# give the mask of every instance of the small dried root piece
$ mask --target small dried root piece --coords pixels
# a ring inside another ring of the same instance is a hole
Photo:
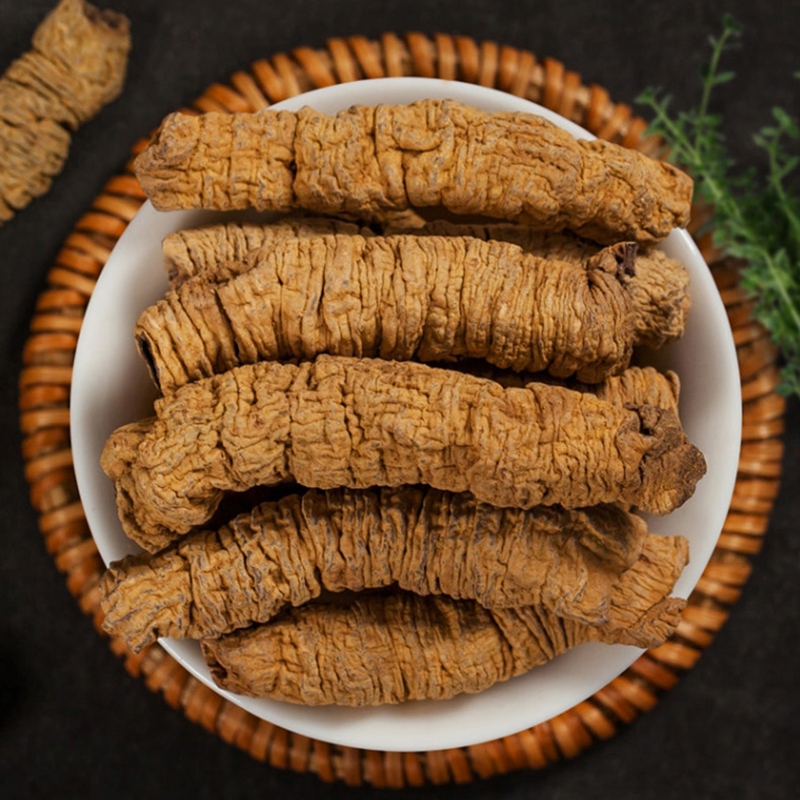
[[[680,383],[677,374],[671,370],[663,374],[653,367],[630,367],[619,375],[610,377],[599,383],[587,384],[573,380],[561,381],[542,374],[520,373],[497,370],[481,361],[462,361],[455,366],[458,370],[477,377],[497,382],[505,388],[523,388],[533,383],[542,383],[559,386],[575,391],[593,394],[600,399],[618,406],[641,406],[648,405],[670,411],[677,416],[679,412]]]
[[[253,251],[272,246],[283,240],[335,234],[370,236],[369,228],[330,218],[297,215],[262,224],[233,222],[208,225],[203,227],[176,231],[167,235],[162,242],[166,272],[171,285],[175,289],[188,279],[195,277],[214,282],[225,282],[249,268],[250,264],[246,259]]]
[[[473,599],[490,608],[542,604],[560,615],[597,625],[608,620],[612,585],[639,557],[648,532],[644,521],[609,505],[571,512],[559,508],[501,509],[481,503],[467,493],[453,494],[419,486],[391,489],[310,491],[257,506],[250,514],[242,514],[216,532],[207,531],[191,534],[158,553],[130,556],[111,565],[102,579],[104,627],[137,651],[159,636],[210,638],[271,618],[288,604],[299,606],[326,591],[357,591],[393,585],[422,595],[437,594]]]
[[[642,243],[663,240],[673,227],[687,224],[693,187],[691,179],[675,167],[606,141],[580,141],[542,118],[524,113],[489,113],[449,100],[425,100],[408,105],[349,108],[332,117],[307,108],[295,113],[286,111],[189,116],[178,113],[167,116],[147,149],[136,159],[135,172],[150,199],[161,211],[181,208],[256,209],[284,212],[297,208],[328,214],[353,214],[368,219],[411,206],[442,206],[452,212],[506,219],[553,231],[570,229],[603,244],[632,240]]]
[[[634,314],[634,344],[658,348],[683,336],[690,307],[689,274],[685,265],[657,249],[640,247],[635,257],[632,270],[626,271],[621,278],[631,298]],[[458,224],[443,220],[436,220],[415,228],[391,227],[383,231],[388,234],[407,233],[417,235],[452,236],[466,236],[510,242],[519,246],[525,251],[540,258],[586,264],[597,255],[600,246],[567,231],[556,233],[535,230],[527,226],[501,223],[487,224]]]
[[[623,643],[646,647],[661,645],[675,630],[684,601],[668,596],[688,558],[687,541],[681,537],[662,537],[648,536],[642,557],[614,586],[609,622],[596,626],[561,618],[549,609],[533,606],[514,609],[486,609],[472,601],[458,601],[442,596],[421,597],[409,594],[379,595],[358,598],[348,605],[310,605],[289,611],[270,623],[200,642],[215,682],[222,688],[242,694],[311,705],[365,706],[425,699],[446,699],[461,693],[477,693],[496,683],[524,673],[574,646],[587,642]]]
[[[679,413],[680,382],[677,374],[673,371],[661,373],[653,367],[630,367],[618,376],[614,376],[599,384],[582,384],[572,381],[567,387],[577,391],[592,393],[601,400],[620,406],[651,406],[669,411],[677,417]]]
[[[101,11],[82,0],[63,0],[38,26],[32,39],[32,49],[11,64],[0,79],[0,224],[12,218],[15,212],[49,189],[53,177],[61,171],[69,150],[70,134],[120,94],[123,85],[130,43],[128,18],[111,11]]]
[[[680,384],[677,374],[671,371],[664,374],[652,367],[630,367],[620,375],[611,377],[600,383],[594,384],[585,384],[572,380],[564,381],[539,374],[521,373],[494,370],[483,362],[471,361],[457,364],[459,370],[487,379],[496,381],[506,388],[514,387],[523,388],[532,383],[543,383],[560,386],[576,391],[592,393],[600,399],[622,407],[637,406],[650,406],[667,410],[679,417],[679,404]],[[631,510],[631,504],[618,501],[616,505],[627,510]]]
[[[622,277],[631,267],[636,245],[621,244],[602,250],[585,263],[548,261],[525,253],[516,245],[467,237],[330,235],[280,240],[247,256],[248,271],[224,283],[211,283],[201,278],[191,279],[143,312],[136,326],[135,338],[157,384],[165,392],[245,363],[293,358],[312,359],[320,354],[429,361],[481,358],[501,368],[532,371],[596,382],[627,367],[633,348],[633,308]]]
[[[242,491],[253,486],[278,484],[292,478],[301,485],[319,488],[389,486],[424,484],[447,491],[471,491],[478,499],[498,506],[526,508],[541,504],[575,508],[620,500],[657,514],[665,514],[685,502],[706,469],[702,454],[689,443],[674,413],[648,406],[625,409],[585,394],[542,384],[505,389],[493,381],[417,363],[321,356],[314,362],[297,365],[268,362],[249,365],[188,385],[155,403],[156,417],[118,428],[109,438],[100,462],[116,487],[118,512],[124,529],[156,549],[211,518],[225,491]]]

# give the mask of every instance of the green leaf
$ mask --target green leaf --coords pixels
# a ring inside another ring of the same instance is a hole
[[[741,33],[742,29],[742,25],[735,18],[732,14],[726,13],[723,17],[723,28],[725,33],[729,33],[733,35],[737,35]]]
[[[795,170],[800,162],[800,156],[794,156],[786,159],[776,174],[777,178],[781,180]]]
[[[715,85],[729,82],[735,78],[736,73],[733,71],[725,71],[727,72],[718,73],[714,76],[713,80]]]
[[[658,95],[661,91],[652,87],[647,87],[636,97],[634,102],[640,104],[653,105],[657,103]]]
[[[783,108],[775,106],[772,110],[773,115],[780,127],[780,130],[786,133],[793,138],[797,138],[800,137],[800,130],[797,121],[792,118]]]

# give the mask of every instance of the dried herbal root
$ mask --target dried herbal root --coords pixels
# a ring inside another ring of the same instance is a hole
[[[632,240],[642,243],[658,241],[689,220],[692,180],[673,166],[605,141],[580,141],[540,117],[523,113],[487,113],[453,101],[426,100],[403,106],[352,107],[332,117],[308,108],[298,111],[167,116],[147,149],[136,159],[135,172],[150,199],[158,209],[199,208],[231,209],[248,207],[281,212],[299,208],[326,214],[352,214],[368,219],[411,207],[442,206],[452,212],[506,219],[553,231],[570,229],[603,244]]]
[[[266,362],[242,367],[183,387],[155,403],[156,417],[119,428],[109,437],[100,462],[116,486],[118,511],[123,527],[156,549],[211,518],[225,491],[242,491],[255,485],[271,485],[293,479],[301,485],[325,489],[424,484],[447,491],[471,491],[478,499],[498,506],[526,508],[541,504],[575,508],[620,500],[657,514],[668,513],[690,496],[706,467],[701,453],[689,443],[675,414],[649,406],[627,409],[561,387],[533,384],[524,389],[505,389],[495,382],[417,363],[321,356],[314,362],[297,365]]]
[[[260,225],[231,223],[177,232],[166,237],[163,243],[167,272],[174,289],[188,279],[197,276],[213,282],[224,282],[252,268],[254,261],[252,252],[266,246],[273,246],[285,239],[335,233],[372,235],[369,229],[325,218],[298,217]],[[631,299],[634,317],[634,344],[658,348],[683,336],[690,303],[688,270],[682,263],[653,248],[639,248],[634,261],[633,270],[623,272],[621,279]],[[412,235],[465,236],[503,241],[518,245],[533,256],[559,262],[564,261],[586,265],[597,256],[600,246],[568,232],[553,234],[514,224],[456,224],[440,220],[426,223],[421,219],[419,228],[405,225],[384,227],[385,235],[407,234]]]
[[[523,388],[532,383],[546,383],[550,385],[558,385],[575,391],[592,393],[600,399],[622,407],[633,406],[639,407],[647,405],[664,409],[679,416],[679,403],[680,383],[676,373],[668,370],[664,375],[652,367],[630,367],[620,375],[611,377],[600,383],[594,384],[585,384],[574,380],[564,381],[539,374],[521,373],[494,370],[483,362],[460,362],[458,368],[476,376],[496,381],[506,388],[514,387]],[[627,510],[631,510],[631,504],[617,500],[616,505]]]
[[[633,349],[633,309],[621,278],[631,266],[635,245],[617,245],[600,251],[585,264],[543,260],[524,253],[517,245],[467,237],[330,235],[279,241],[247,256],[248,271],[222,284],[193,278],[142,313],[135,330],[136,340],[158,385],[164,392],[245,363],[292,358],[311,359],[320,354],[428,361],[481,358],[504,369],[547,371],[559,377],[573,376],[594,383],[627,367]]]
[[[195,277],[214,282],[227,281],[252,266],[246,259],[252,252],[288,239],[335,234],[359,235],[368,236],[372,232],[365,227],[330,218],[293,216],[280,219],[274,222],[258,224],[233,222],[177,231],[166,236],[162,242],[167,276],[174,289],[189,279]]]
[[[124,639],[136,652],[159,636],[199,638],[215,637],[257,622],[266,622],[287,605],[299,606],[327,591],[358,591],[394,585],[421,595],[436,594],[473,599],[488,607],[543,605],[562,616],[597,625],[608,620],[612,586],[639,557],[648,532],[643,520],[608,505],[573,512],[557,508],[501,509],[477,501],[469,493],[453,494],[419,486],[393,489],[310,491],[257,506],[250,514],[242,514],[216,532],[193,533],[158,553],[130,556],[109,566],[102,581],[105,630]]]
[[[678,416],[678,409],[680,390],[679,376],[673,371],[662,373],[652,367],[630,367],[618,376],[611,377],[599,384],[580,384],[572,381],[567,388],[583,392],[590,392],[600,399],[617,406],[651,406],[666,410]]]
[[[471,601],[458,601],[439,596],[421,597],[409,594],[366,596],[346,605],[312,605],[290,610],[270,623],[200,643],[215,682],[222,688],[242,694],[307,704],[364,706],[424,699],[446,699],[462,693],[477,693],[496,683],[524,673],[575,646],[587,642],[623,643],[646,647],[662,644],[675,630],[684,601],[668,596],[688,557],[685,539],[649,536],[641,559],[615,585],[609,622],[596,626],[561,618],[548,609],[532,606],[516,609],[488,610]]]
[[[622,280],[631,298],[634,315],[634,344],[658,348],[681,337],[685,329],[686,319],[690,309],[689,276],[687,268],[679,261],[654,248],[640,247],[635,257],[633,269],[623,273]],[[510,242],[519,246],[528,253],[540,258],[586,264],[596,257],[600,246],[567,231],[556,233],[535,230],[526,226],[510,224],[457,224],[441,219],[407,228],[390,226],[384,232],[389,234],[410,233],[417,235],[450,236],[466,236]]]
[[[68,154],[70,133],[118,96],[123,86],[130,43],[129,24],[126,17],[111,11],[101,11],[82,0],[63,0],[34,31],[31,49],[11,64],[0,80],[0,223],[11,219],[15,212],[49,189],[53,177],[60,172]]]
[[[574,380],[561,381],[542,374],[520,373],[497,370],[480,361],[462,361],[457,366],[458,370],[477,377],[495,381],[505,388],[524,388],[532,383],[542,383],[559,386],[584,393],[591,393],[600,399],[618,406],[641,406],[648,405],[668,410],[677,416],[679,412],[680,381],[676,373],[672,371],[662,373],[653,367],[630,367],[619,375],[610,377],[599,383],[593,384],[582,383]]]

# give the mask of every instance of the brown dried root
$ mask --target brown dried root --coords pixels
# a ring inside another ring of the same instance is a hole
[[[673,166],[605,141],[580,141],[540,117],[523,113],[489,113],[449,100],[425,100],[404,106],[353,107],[331,117],[312,110],[187,116],[179,113],[168,116],[147,149],[136,159],[136,175],[155,206],[162,210],[185,208],[254,208],[282,212],[298,208],[326,214],[354,214],[366,219],[410,206],[442,206],[452,212],[506,219],[553,231],[569,229],[602,243],[632,240],[643,243],[661,240],[675,227],[688,222],[692,190],[692,180]]]
[[[631,298],[634,315],[634,344],[658,348],[682,336],[690,308],[689,277],[687,268],[679,261],[654,248],[639,248],[635,257],[632,270],[626,271],[621,278]],[[457,224],[443,220],[435,220],[413,228],[391,227],[383,231],[388,234],[409,233],[416,235],[451,236],[466,236],[510,242],[537,257],[587,265],[597,254],[600,246],[567,231],[556,233],[538,231],[526,226],[510,224]]]
[[[217,686],[237,693],[311,705],[332,704],[362,706],[426,699],[446,699],[461,693],[477,693],[498,682],[521,674],[584,642],[626,643],[644,647],[660,645],[675,631],[684,601],[668,596],[689,556],[686,539],[649,536],[641,559],[623,575],[613,591],[609,621],[597,627],[561,618],[548,609],[532,606],[517,609],[487,610],[474,602],[403,594],[359,597],[349,605],[312,605],[290,610],[272,622],[200,643]]]
[[[288,239],[337,234],[369,236],[372,232],[367,228],[335,219],[320,217],[306,217],[297,215],[262,224],[229,222],[209,225],[198,228],[177,231],[167,235],[162,242],[166,273],[171,284],[175,289],[188,279],[196,277],[213,282],[225,282],[252,266],[246,259],[253,252]]]
[[[193,533],[158,553],[130,556],[111,565],[102,579],[104,628],[137,651],[159,636],[199,638],[214,637],[274,617],[287,603],[297,607],[326,591],[357,591],[393,585],[422,595],[437,594],[473,599],[488,607],[543,605],[560,615],[597,625],[608,620],[612,585],[639,557],[648,532],[643,521],[616,508],[603,506],[573,512],[557,508],[501,509],[481,503],[469,494],[455,494],[422,487],[391,489],[311,491],[259,505],[249,514],[242,514],[216,532]]]
[[[15,212],[49,189],[53,177],[60,172],[66,159],[70,142],[69,130],[76,129],[119,95],[123,86],[130,43],[129,24],[126,17],[111,11],[101,11],[82,0],[63,0],[39,25],[34,33],[31,49],[11,64],[0,80],[0,224],[12,218]]]
[[[587,384],[572,380],[562,381],[546,375],[527,373],[517,373],[495,369],[481,361],[462,361],[455,366],[460,371],[481,378],[495,381],[505,388],[524,388],[532,383],[544,383],[558,386],[584,393],[591,393],[600,399],[618,406],[639,406],[648,405],[668,410],[678,416],[679,410],[680,380],[674,371],[660,372],[653,367],[630,367],[619,375],[610,377],[599,383]]]
[[[447,491],[471,491],[478,499],[498,506],[528,508],[541,504],[575,508],[620,500],[657,514],[668,513],[690,496],[706,467],[701,453],[689,443],[675,414],[649,406],[627,409],[561,387],[533,384],[524,389],[505,389],[495,382],[415,363],[321,356],[315,362],[296,365],[267,362],[242,367],[184,387],[155,403],[156,417],[119,428],[109,437],[100,462],[116,486],[118,511],[124,529],[156,549],[211,518],[225,491],[242,491],[255,485],[272,485],[292,478],[301,485],[319,488],[389,486],[424,484]]]
[[[312,359],[320,354],[429,361],[481,358],[501,368],[548,372],[561,378],[574,375],[585,382],[596,382],[627,367],[633,349],[633,308],[622,277],[631,267],[635,246],[622,244],[602,250],[584,264],[543,260],[525,253],[516,245],[467,237],[327,235],[278,241],[247,256],[248,271],[224,283],[210,283],[200,278],[191,279],[143,312],[136,326],[135,337],[159,387],[166,393],[188,382],[261,360]]]
[[[259,224],[226,223],[181,231],[168,235],[164,241],[165,264],[172,287],[177,288],[187,279],[196,276],[212,282],[226,281],[251,268],[254,262],[252,252],[266,246],[273,247],[285,239],[337,233],[373,235],[369,229],[325,218],[300,217]],[[683,336],[690,305],[688,269],[679,261],[669,257],[659,250],[640,247],[634,259],[632,270],[624,272],[621,279],[631,299],[634,317],[634,344],[658,348]],[[515,224],[459,224],[438,220],[411,227],[406,224],[383,228],[385,235],[408,234],[412,235],[465,236],[509,242],[518,246],[535,257],[585,265],[599,253],[601,246],[567,232],[554,234]]]

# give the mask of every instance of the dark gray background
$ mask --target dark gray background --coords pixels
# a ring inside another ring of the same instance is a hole
[[[275,792],[294,797],[368,797],[378,792],[334,786],[261,764],[189,722],[128,675],[69,595],[43,546],[23,481],[16,403],[21,354],[37,292],[62,241],[108,177],[121,167],[133,142],[156,125],[163,115],[257,58],[302,45],[322,46],[328,37],[396,31],[450,32],[492,39],[560,59],[588,82],[603,83],[617,100],[631,101],[648,83],[668,87],[681,106],[695,99],[707,35],[718,30],[723,12],[731,11],[746,25],[742,49],[727,61],[740,75],[719,93],[732,149],[745,164],[759,158],[748,137],[778,103],[798,114],[798,84],[788,76],[800,67],[797,51],[800,32],[797,4],[788,0],[749,2],[628,1],[614,6],[589,0],[540,0],[534,4],[501,0],[282,2],[251,0],[107,0],[132,19],[134,45],[125,94],[76,135],[69,160],[52,191],[0,230],[0,310],[2,459],[0,581],[0,794],[7,798],[268,797]],[[403,792],[398,796],[538,798],[797,798],[800,756],[799,648],[800,517],[797,400],[789,406],[784,485],[763,552],[756,558],[754,574],[721,634],[696,667],[661,704],[622,735],[573,761],[541,773],[522,772],[467,786]],[[0,71],[28,46],[34,26],[52,5],[51,0],[0,1]]]

